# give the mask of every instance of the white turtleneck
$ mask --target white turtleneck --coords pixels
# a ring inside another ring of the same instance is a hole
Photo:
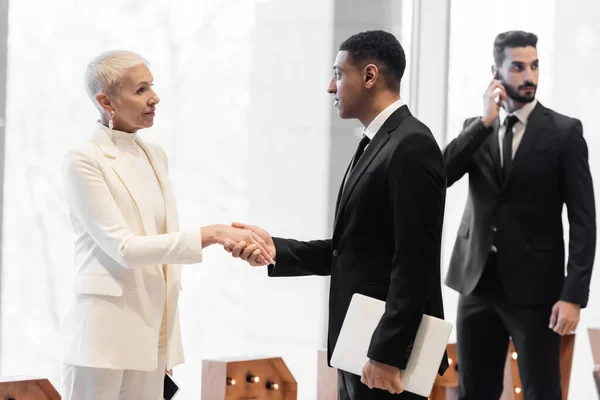
[[[148,187],[148,192],[146,196],[147,203],[151,206],[155,217],[156,229],[158,234],[166,234],[166,221],[165,206],[161,187],[155,172],[145,152],[136,141],[137,133],[128,133],[116,130],[108,130],[112,140],[121,153],[120,157],[125,157],[128,163],[138,174],[138,178],[144,182],[144,187]]]
[[[150,161],[146,153],[140,146],[136,140],[137,134],[107,129],[108,134],[115,145],[121,153],[119,157],[125,157],[127,161],[137,173],[138,179],[144,181],[144,187],[148,188],[146,195],[147,204],[151,205],[155,218],[156,230],[158,234],[166,234],[166,216],[164,199],[158,178]],[[166,302],[163,313],[159,335],[159,348],[165,348],[167,343]],[[166,283],[167,273],[166,265],[161,265]]]

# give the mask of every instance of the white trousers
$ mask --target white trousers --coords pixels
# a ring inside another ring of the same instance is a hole
[[[163,400],[163,389],[166,364],[166,351],[160,349],[158,360],[158,368],[154,371],[118,370],[77,366],[69,364],[63,364],[62,370],[61,395],[63,400]]]

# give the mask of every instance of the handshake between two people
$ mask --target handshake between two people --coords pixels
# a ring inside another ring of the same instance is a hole
[[[266,231],[256,226],[248,225],[234,221],[231,226],[225,225],[213,225],[208,228],[211,232],[203,232],[203,238],[206,234],[208,244],[218,244],[222,245],[224,249],[234,257],[246,261],[252,266],[263,266],[275,263],[276,249],[271,235]]]

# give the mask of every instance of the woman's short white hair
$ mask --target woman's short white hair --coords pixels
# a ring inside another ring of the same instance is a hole
[[[85,76],[85,88],[89,97],[97,108],[103,113],[103,110],[96,100],[97,93],[105,93],[116,94],[124,73],[129,69],[141,64],[149,65],[148,61],[138,54],[130,51],[122,50],[110,50],[102,53],[94,58],[87,66]]]

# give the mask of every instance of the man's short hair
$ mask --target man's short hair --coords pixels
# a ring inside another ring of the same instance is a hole
[[[406,67],[406,59],[404,51],[400,43],[393,34],[380,30],[370,30],[353,35],[343,42],[339,47],[339,51],[347,51],[352,61],[356,64],[363,64],[374,63],[384,73],[389,87],[398,89]]]
[[[538,39],[535,34],[523,31],[514,30],[501,33],[495,38],[494,45],[494,49],[493,53],[495,65],[500,66],[505,61],[506,55],[504,49],[509,48],[526,47],[531,46],[536,48]]]

